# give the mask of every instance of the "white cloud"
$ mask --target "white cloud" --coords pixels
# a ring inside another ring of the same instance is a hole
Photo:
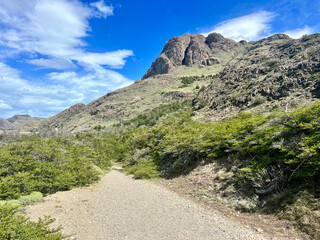
[[[298,39],[302,37],[304,35],[310,34],[314,33],[314,30],[307,25],[303,28],[298,28],[294,30],[286,31],[285,33],[291,37],[291,38]]]
[[[56,69],[58,70],[71,69],[76,67],[72,62],[64,59],[56,59],[58,58],[51,59],[47,59],[42,58],[38,59],[34,59],[27,61],[29,63],[40,67],[47,68]]]
[[[42,54],[57,57],[69,57],[82,51],[80,48],[86,44],[81,38],[86,37],[89,27],[87,19],[91,16],[91,10],[77,1],[57,0],[53,1],[45,0],[37,0],[29,2],[27,9],[23,9],[24,3],[19,10],[20,1],[16,0],[12,0],[9,2],[15,2],[16,8],[6,7],[8,5],[1,2],[2,8],[0,12],[0,21],[4,26],[0,32],[0,38],[6,47],[15,49],[22,51]]]
[[[126,86],[132,83],[132,81],[126,78],[122,75],[114,71],[102,68],[102,67],[98,65],[93,69],[87,73],[82,75],[75,72],[65,72],[61,73],[57,72],[54,72],[47,75],[51,80],[54,80],[67,86],[76,86],[77,91],[84,94],[89,91],[98,94],[102,95],[101,90],[106,92],[112,90],[122,87]]]
[[[76,61],[77,60],[82,63],[94,65],[106,65],[110,67],[111,68],[122,68],[125,64],[125,58],[130,57],[128,56],[133,56],[133,52],[130,50],[118,50],[118,51],[103,53],[88,53],[82,54],[76,57]]]
[[[106,69],[98,65],[82,74],[73,71],[60,73],[55,71],[43,77],[52,82],[48,84],[37,85],[20,77],[19,71],[5,64],[0,62],[0,110],[1,117],[6,118],[10,117],[14,114],[21,114],[28,113],[34,116],[48,117],[61,111],[69,107],[74,104],[81,102],[87,103],[92,101],[112,90],[129,85],[133,82],[126,78],[122,75],[114,71]]]
[[[81,102],[87,103],[105,94],[109,91],[128,85],[131,81],[119,73],[105,68],[111,68],[118,69],[124,66],[127,58],[134,55],[131,50],[119,50],[99,53],[87,51],[84,38],[89,36],[90,31],[89,18],[104,18],[113,15],[113,7],[106,5],[103,0],[89,4],[82,3],[78,0],[16,0],[0,1],[0,60],[5,61],[9,59],[19,61],[19,64],[28,63],[43,68],[62,70],[70,70],[66,72],[57,72],[37,77],[43,80],[39,83],[32,79],[25,79],[18,70],[0,62],[0,110],[1,117],[9,117],[13,114],[31,113],[38,116],[47,117],[75,104]]]
[[[221,22],[208,31],[201,34],[206,36],[211,33],[214,32],[220,33],[224,36],[238,41],[243,39],[249,41],[256,40],[266,36],[270,33],[271,29],[270,22],[275,18],[275,14],[271,12],[262,11],[256,12],[251,14],[236,18]]]
[[[13,109],[12,106],[9,105],[5,103],[6,102],[2,99],[0,99],[0,109],[6,110],[11,109]]]
[[[112,16],[113,14],[113,7],[111,6],[107,6],[104,2],[103,0],[101,0],[101,1],[93,3],[90,3],[90,6],[95,7],[99,12],[96,13],[97,17],[101,17],[106,18],[108,16]]]
[[[80,59],[82,61],[88,60],[87,64],[91,63],[93,57],[98,57],[102,62],[101,64],[110,66],[116,68],[123,67],[125,60],[123,59],[133,55],[131,50],[120,50],[112,52],[98,53],[87,52],[84,48],[87,44],[83,41],[83,37],[87,37],[90,30],[88,19],[95,17],[105,17],[113,15],[113,7],[105,5],[103,1],[92,3],[88,6],[83,4],[77,0],[57,0],[53,1],[49,0],[10,0],[10,1],[0,1],[0,45],[15,51],[39,54],[49,58],[64,59],[68,61]],[[52,68],[53,62],[49,63],[42,60],[40,66]],[[108,59],[116,59],[114,64]]]

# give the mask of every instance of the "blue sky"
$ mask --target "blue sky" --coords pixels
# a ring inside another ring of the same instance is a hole
[[[172,37],[188,33],[205,35],[214,31],[236,40],[244,39],[250,41],[259,39],[274,33],[283,32],[294,38],[298,38],[305,34],[320,32],[320,1],[303,0],[242,1],[178,0],[174,1],[126,0],[90,0],[0,0],[0,118],[8,118],[15,114],[29,114],[33,116],[49,117],[81,101],[86,104],[111,91],[130,84],[135,80],[140,79],[160,53],[165,43]]]

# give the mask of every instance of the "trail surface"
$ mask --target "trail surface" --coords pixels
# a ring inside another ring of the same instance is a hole
[[[222,240],[233,239],[265,239],[255,231],[236,222],[232,221],[220,213],[209,211],[186,199],[164,188],[149,181],[135,180],[125,175],[117,170],[113,170],[102,178],[100,182],[90,187],[74,189],[66,192],[59,192],[45,198],[45,201],[28,207],[26,211],[27,216],[34,220],[46,215],[49,215],[56,219],[55,226],[62,225],[64,229],[64,233],[73,234],[77,239],[84,240],[105,240],[110,239],[115,240],[120,239],[141,240],[146,239],[150,240],[175,239],[191,240],[198,239]]]

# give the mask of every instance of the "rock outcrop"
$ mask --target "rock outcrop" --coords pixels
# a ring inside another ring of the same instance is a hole
[[[224,38],[221,34],[213,33],[205,37],[203,35],[197,34],[196,35],[186,34],[179,37],[174,37],[169,40],[166,44],[161,54],[152,64],[151,68],[147,72],[142,78],[143,79],[159,74],[164,74],[169,73],[174,70],[177,66],[186,65],[184,66],[202,65],[206,66],[216,64],[220,62],[214,55],[216,51],[232,51],[234,47],[239,46],[240,44],[230,39]]]
[[[247,52],[241,57],[237,57],[232,61],[214,78],[209,86],[198,94],[197,98],[193,101],[195,109],[200,109],[204,102],[210,105],[211,113],[217,116],[220,111],[225,117],[227,111],[236,111],[252,108],[262,104],[271,109],[276,108],[282,108],[285,112],[288,108],[307,104],[320,98],[320,48],[318,47],[320,43],[320,34],[309,35],[296,40],[290,38],[284,34],[276,34],[267,38],[254,42],[248,43]]]

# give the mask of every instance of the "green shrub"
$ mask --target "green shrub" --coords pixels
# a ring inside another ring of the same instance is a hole
[[[134,178],[139,179],[150,179],[158,177],[159,172],[158,172],[156,164],[151,161],[144,161],[140,162],[136,165],[126,167],[124,170],[125,173],[129,174],[133,174]]]
[[[100,169],[105,170],[111,166],[110,154],[105,154],[107,146],[103,140],[92,139],[92,142],[87,142],[83,139],[63,138],[42,139],[38,137],[30,137],[17,142],[11,143],[0,147],[0,199],[17,199],[22,196],[24,196],[36,191],[45,194],[49,194],[63,190],[68,190],[74,187],[83,186],[97,181],[100,177],[101,172]]]
[[[43,194],[39,192],[32,192],[32,193],[26,196],[23,196],[19,197],[18,201],[23,205],[27,205],[42,201],[43,199]]]
[[[16,239],[35,240],[33,239],[42,240],[55,240],[66,239],[66,237],[60,233],[61,228],[52,229],[48,226],[54,221],[48,217],[41,219],[37,222],[30,221],[22,215],[17,214],[17,208],[7,205],[4,206],[0,206],[0,239],[7,240]]]
[[[259,96],[255,98],[254,101],[253,105],[256,106],[260,105],[266,102],[266,99],[260,96]]]
[[[199,81],[200,79],[200,77],[198,76],[188,76],[186,77],[181,77],[181,79],[182,87],[186,87],[190,85],[196,81]],[[204,78],[204,76],[201,77]]]

